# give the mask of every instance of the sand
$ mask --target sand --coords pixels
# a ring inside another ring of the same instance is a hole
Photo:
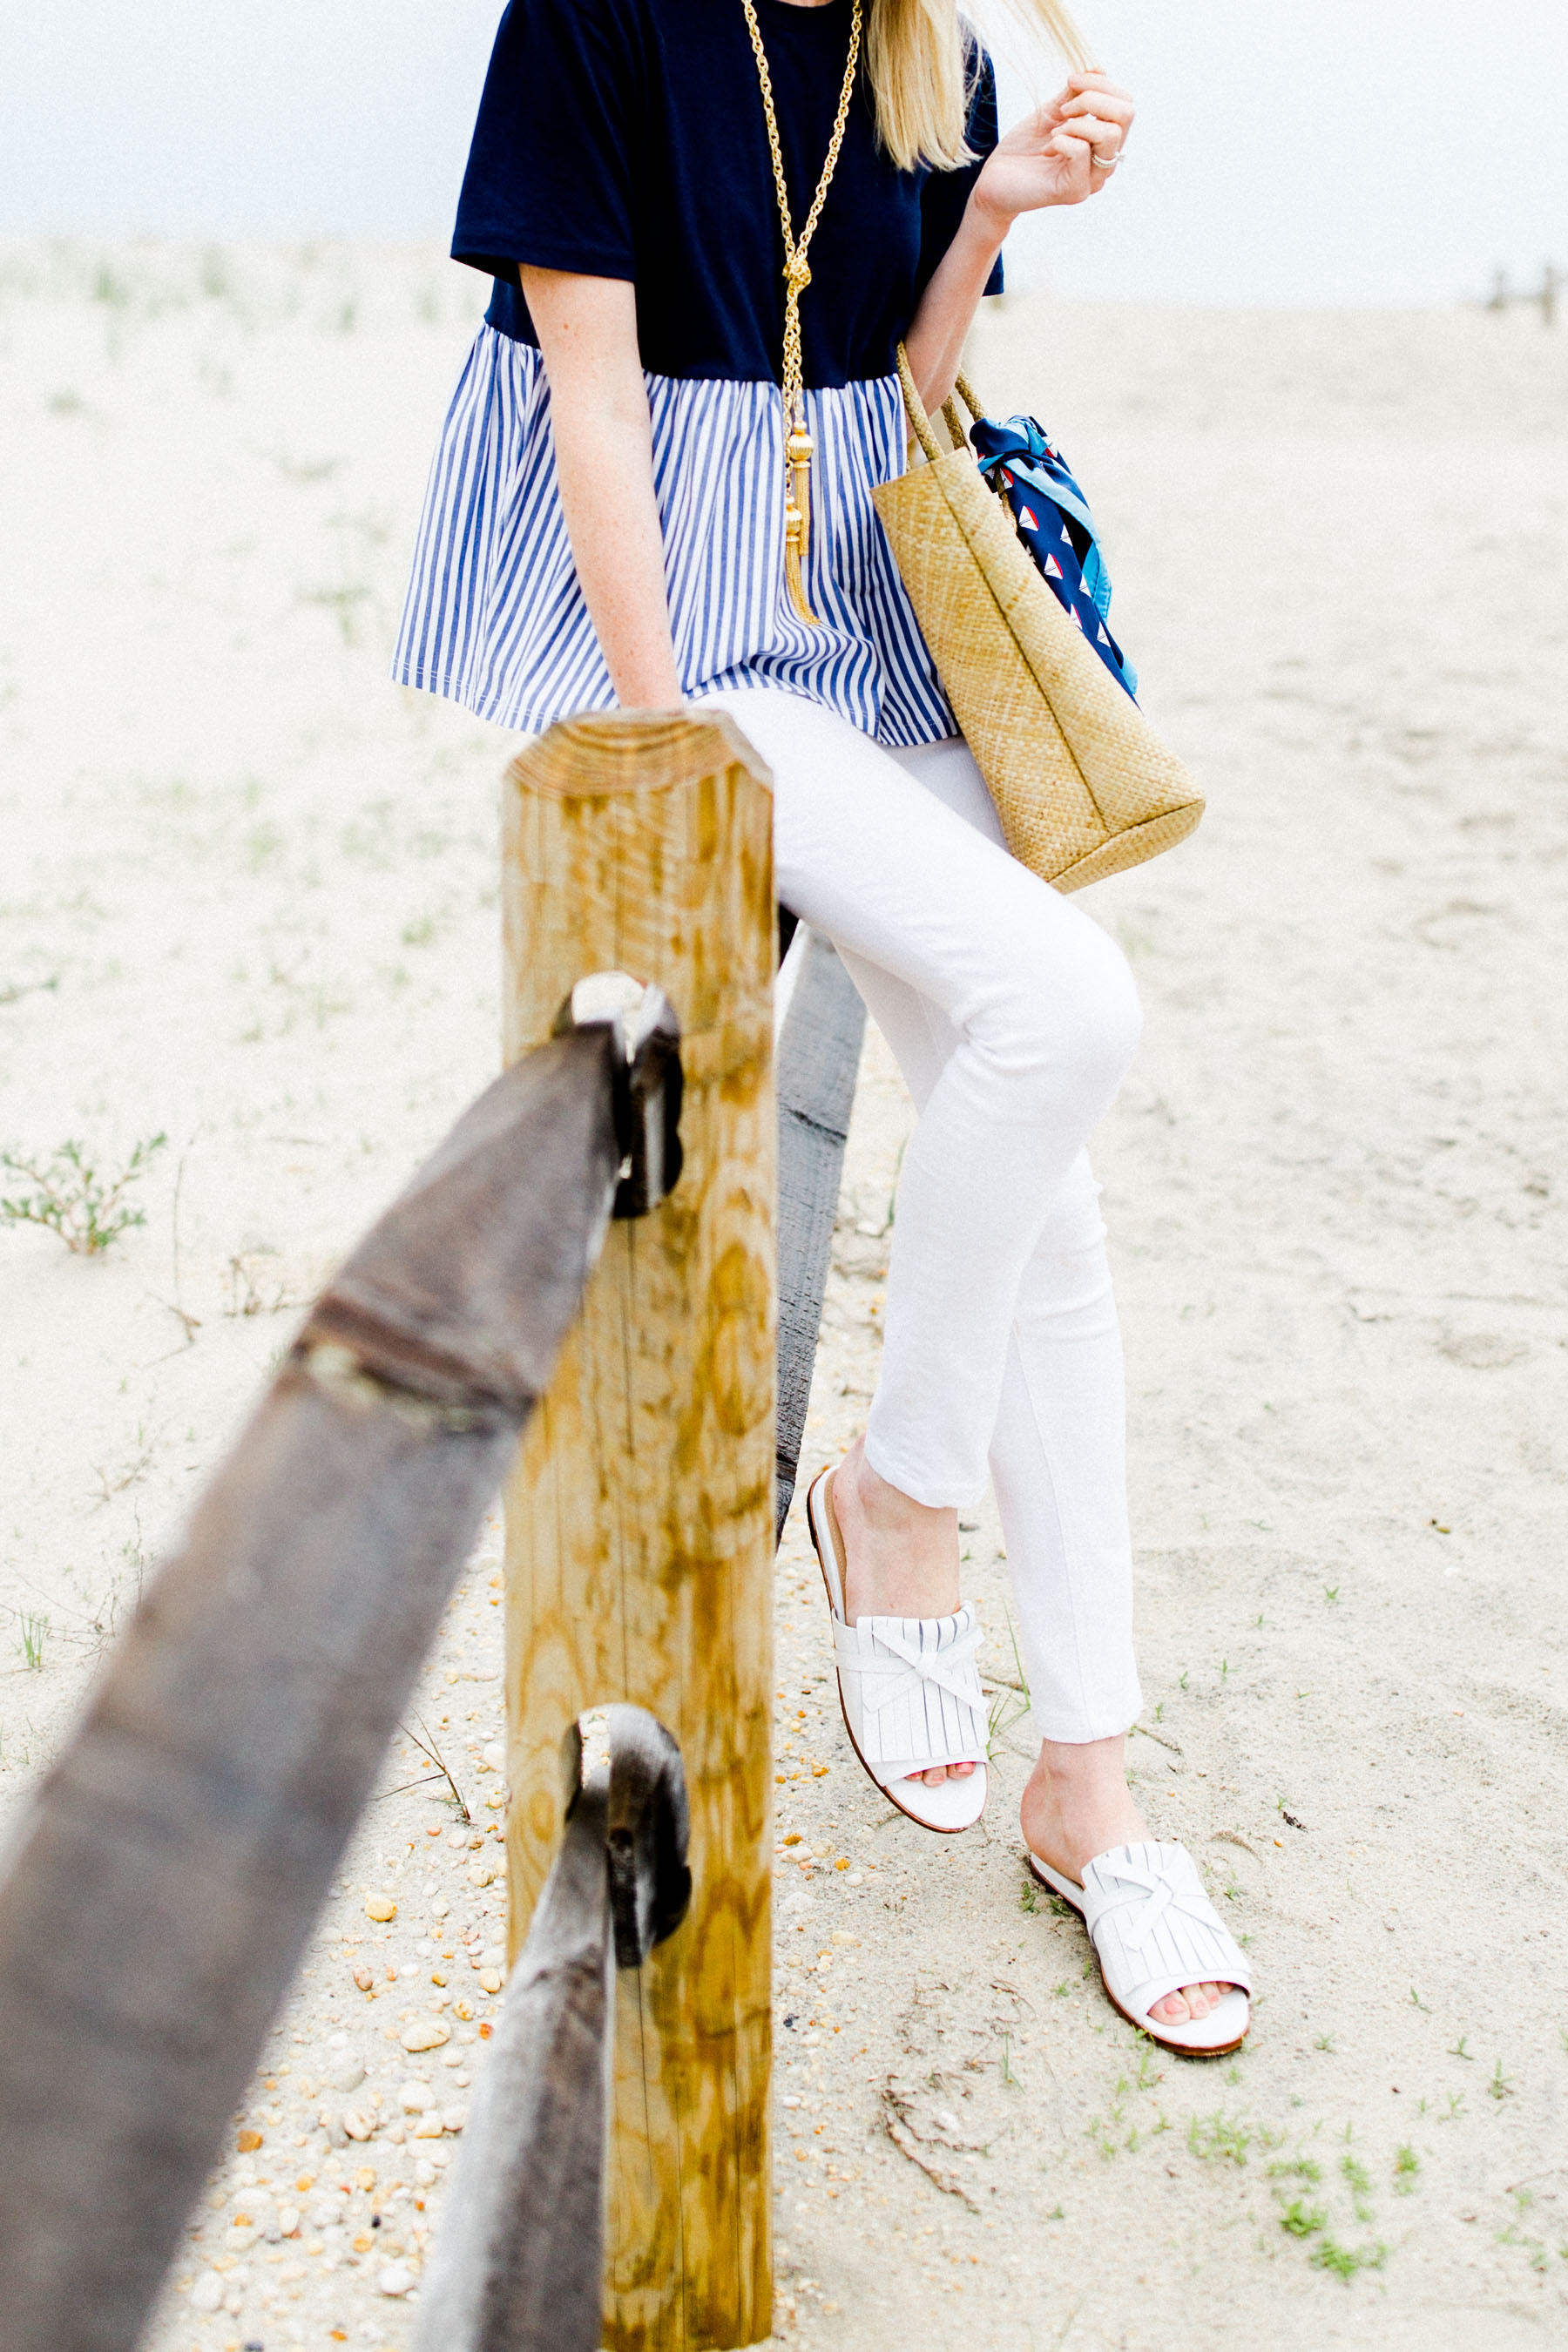
[[[1045,2347],[1522,2347],[1568,2341],[1568,1990],[1563,1952],[1568,1705],[1560,1595],[1567,1468],[1563,937],[1568,926],[1568,721],[1561,694],[1568,580],[1568,338],[1523,317],[1122,310],[1027,301],[982,322],[976,370],[996,403],[1040,410],[1097,500],[1148,707],[1206,782],[1211,813],[1191,845],[1084,900],[1131,953],[1148,1013],[1144,1045],[1097,1150],[1127,1332],[1144,1716],[1131,1749],[1152,1825],[1190,1843],[1259,1972],[1255,2032],[1237,2059],[1205,2066],[1150,2053],[1104,2004],[1079,1927],[1026,1889],[1013,1806],[1025,1772],[994,1513],[964,1535],[998,1710],[994,1793],[983,1832],[942,1843],[888,1816],[837,1727],[819,1590],[796,1517],[781,1561],[778,1932],[780,2336],[810,2345]],[[384,680],[426,460],[481,292],[432,252],[27,248],[0,266],[6,560],[0,583],[0,1148],[43,1155],[72,1137],[113,1166],[142,1139],[167,1136],[132,1198],[147,1218],[89,1262],[36,1228],[0,1229],[5,1490],[0,1584],[0,1790],[11,1813],[63,1736],[102,1652],[322,1275],[498,1065],[494,814],[503,736]],[[406,2343],[420,2260],[455,2138],[413,2138],[398,2092],[416,2074],[454,2124],[479,2053],[502,1910],[500,1857],[498,1529],[482,1539],[412,1712],[444,1752],[474,1824],[428,1781],[374,1805],[243,2113],[261,2147],[223,2164],[175,2270],[156,2352]],[[909,1105],[874,1036],[858,1098],[807,1462],[848,1441],[873,1383],[890,1198]],[[396,2050],[402,2013],[440,2002],[453,2038],[426,2063]],[[411,1747],[387,1759],[388,1792],[428,1769]]]

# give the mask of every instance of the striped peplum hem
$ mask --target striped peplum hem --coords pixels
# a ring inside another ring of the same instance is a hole
[[[812,629],[794,614],[784,591],[784,452],[780,392],[772,383],[677,378],[647,376],[677,667],[688,696],[740,687],[770,685],[825,704],[886,745],[908,747],[952,737],[957,729],[872,505],[871,488],[904,469],[903,406],[896,375],[805,395],[816,450],[808,592],[824,625]],[[616,698],[575,574],[556,487],[546,376],[538,351],[483,326],[460,376],[433,461],[394,663],[395,680],[451,698],[487,720],[533,733],[572,712],[614,708]]]

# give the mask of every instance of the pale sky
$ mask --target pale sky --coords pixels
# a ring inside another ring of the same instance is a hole
[[[1082,0],[1080,15],[1106,68],[1134,90],[1143,109],[1128,163],[1107,195],[1078,213],[1044,215],[1014,234],[1013,283],[1120,299],[1263,303],[1442,302],[1481,290],[1499,264],[1533,281],[1548,257],[1568,268],[1568,9],[1562,0],[1328,0],[1293,8],[1271,0]],[[445,237],[499,6],[490,0],[0,0],[0,235]],[[1005,120],[1027,102],[1021,76],[1005,72]]]

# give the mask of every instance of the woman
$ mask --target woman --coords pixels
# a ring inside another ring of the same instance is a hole
[[[496,281],[434,461],[395,674],[529,731],[584,708],[727,709],[773,770],[779,899],[835,943],[897,1056],[920,1112],[902,1170],[880,1381],[864,1435],[809,1496],[810,1526],[827,1581],[845,1717],[865,1768],[908,1815],[942,1832],[972,1826],[984,1804],[986,1727],[971,1612],[961,1605],[956,1517],[995,1482],[1041,1748],[1021,1806],[1030,1866],[1087,1914],[1111,1999],[1170,2047],[1231,2049],[1247,2027],[1245,1962],[1209,1907],[1184,1849],[1150,1843],[1124,1779],[1123,1738],[1142,1705],[1131,1650],[1121,1359],[1087,1139],[1112,1099],[1136,1043],[1140,1014],[1123,957],[1091,919],[1007,856],[989,796],[956,728],[873,511],[869,491],[905,463],[895,348],[901,338],[928,408],[946,398],[981,294],[1000,287],[1000,247],[1018,214],[1098,194],[1118,167],[1134,108],[1099,70],[1075,71],[1058,98],[999,140],[993,69],[945,0],[510,0],[496,42],[460,203],[453,253]],[[799,415],[780,400],[793,347],[805,369]],[[1041,24],[1075,46],[1055,0],[1026,0]]]

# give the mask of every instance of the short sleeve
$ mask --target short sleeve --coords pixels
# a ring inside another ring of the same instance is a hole
[[[957,235],[967,203],[984,162],[996,146],[999,139],[998,104],[994,68],[989,55],[982,49],[972,91],[966,123],[966,142],[975,160],[952,170],[928,173],[921,188],[921,241],[916,287],[917,301]],[[1003,291],[1003,269],[1000,255],[983,291],[989,296]]]
[[[516,285],[519,264],[635,280],[634,179],[638,144],[639,43],[625,0],[510,0],[498,30],[462,187],[452,248],[454,258]]]

